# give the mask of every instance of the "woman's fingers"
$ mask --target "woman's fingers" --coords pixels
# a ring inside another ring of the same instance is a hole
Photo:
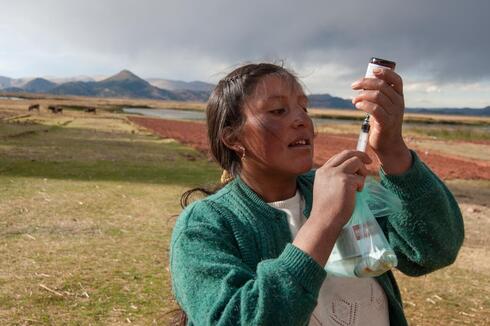
[[[349,175],[348,178],[349,178],[349,182],[354,185],[355,189],[358,191],[362,191],[363,187],[364,187],[365,179],[366,179],[365,176],[355,175]]]
[[[365,78],[358,80],[351,85],[354,90],[376,90],[380,91],[389,98],[391,102],[398,105],[403,103],[403,88],[400,76],[395,73],[391,71],[386,69],[382,69],[382,75],[376,75],[377,78]],[[396,79],[396,84],[391,83]],[[392,75],[396,75],[396,77]]]
[[[355,156],[352,157],[346,160],[341,164],[339,166],[340,169],[344,172],[348,174],[356,174],[362,176],[366,176],[368,175],[368,171],[364,163],[359,157]]]
[[[397,73],[390,69],[379,69],[374,72],[374,75],[378,78],[384,80],[390,85],[394,88],[394,89],[399,95],[403,96],[403,83],[402,79]]]
[[[380,125],[384,125],[389,122],[390,117],[389,116],[393,114],[396,115],[400,113],[395,109],[397,108],[385,94],[378,90],[367,90],[362,92],[351,101],[355,104],[356,108],[365,112],[372,115]]]
[[[403,82],[401,77],[397,73],[390,69],[379,69],[374,71],[375,78],[369,78],[369,77],[361,79],[353,83],[352,87],[355,89],[361,89],[366,87],[356,87],[358,83],[364,82],[368,82],[374,80],[381,80],[385,81],[386,85],[391,87],[398,95],[403,96]]]
[[[352,85],[353,90],[376,90],[381,91],[384,95],[388,97],[392,103],[399,104],[402,99],[401,95],[395,91],[396,90],[385,81],[380,79],[374,78],[364,78],[359,80]]]
[[[393,106],[393,102],[382,92],[378,90],[367,90],[360,92],[358,95],[353,98],[352,103],[355,104],[362,101],[367,101],[379,104],[383,107],[389,107]]]
[[[357,108],[369,114],[373,117],[372,122],[373,127],[369,139],[369,143],[381,160],[395,148],[399,148],[403,152],[406,148],[402,136],[402,127],[404,111],[403,83],[401,77],[393,71],[389,69],[374,69],[374,78],[363,78],[353,83],[352,88],[356,90],[362,90],[358,96],[353,99],[353,102]]]
[[[370,102],[366,101],[356,102],[356,108],[370,114],[375,118],[377,123],[382,126],[387,124],[390,120],[390,115],[385,108],[375,103]]]
[[[345,161],[353,157],[357,157],[363,162],[366,164],[370,164],[372,161],[370,157],[365,153],[360,151],[349,150],[345,150],[335,155],[330,158],[324,165],[330,167],[336,167],[343,163]]]

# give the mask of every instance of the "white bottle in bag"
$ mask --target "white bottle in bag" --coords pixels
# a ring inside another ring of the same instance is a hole
[[[362,196],[366,196],[366,194],[357,193],[355,207],[352,217],[339,235],[324,270],[331,275],[341,277],[372,277],[380,275],[397,265],[397,260],[396,255],[390,246],[383,232]],[[362,192],[368,192],[367,186]]]

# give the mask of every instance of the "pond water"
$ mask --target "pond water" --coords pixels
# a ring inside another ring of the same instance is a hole
[[[127,113],[140,114],[145,116],[149,116],[163,118],[167,119],[184,120],[192,120],[205,121],[205,113],[201,111],[180,110],[172,109],[159,109],[137,108],[123,108],[123,112]],[[358,120],[345,120],[322,118],[314,118],[313,121],[316,125],[331,123],[342,124],[349,124],[359,122]]]
[[[168,119],[181,120],[205,120],[205,113],[200,111],[183,110],[169,109],[159,109],[137,108],[122,108],[123,112],[127,113],[140,114],[146,116],[156,117]]]
[[[0,99],[13,100],[24,100],[26,99],[18,97],[4,96],[0,96]]]

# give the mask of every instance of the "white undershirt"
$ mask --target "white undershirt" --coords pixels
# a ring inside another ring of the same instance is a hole
[[[320,290],[317,305],[314,310],[310,319],[309,326],[315,326],[319,325],[326,326],[343,326],[366,325],[389,326],[389,320],[388,305],[384,291],[374,278],[344,278],[327,275],[327,277],[323,283]],[[304,204],[304,199],[297,190],[294,197],[282,201],[272,202],[268,204],[287,213],[287,219],[293,240],[306,219],[303,214]]]

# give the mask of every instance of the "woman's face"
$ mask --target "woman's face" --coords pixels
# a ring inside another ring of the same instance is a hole
[[[307,113],[308,100],[301,87],[292,79],[274,75],[269,75],[262,78],[258,83],[254,92],[247,100],[244,107],[244,112],[246,120],[241,133],[240,140],[246,150],[246,158],[242,163],[244,171],[251,174],[255,171],[272,175],[289,176],[296,176],[311,170],[313,163],[313,139],[314,135],[313,124]]]

